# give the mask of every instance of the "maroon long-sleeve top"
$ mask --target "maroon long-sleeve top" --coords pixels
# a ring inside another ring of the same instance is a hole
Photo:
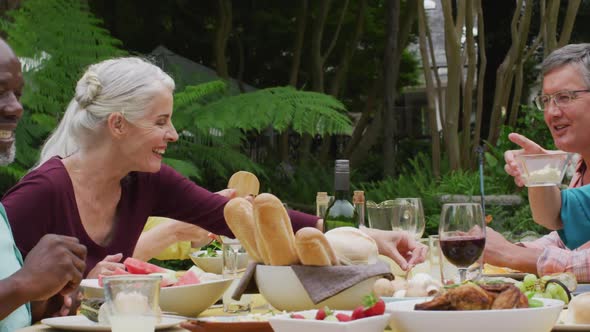
[[[76,237],[87,247],[86,274],[107,255],[123,253],[124,257],[132,256],[136,243],[149,216],[159,216],[171,218],[194,224],[214,233],[234,237],[223,218],[223,209],[228,199],[204,189],[178,173],[169,166],[162,165],[161,170],[155,173],[133,172],[121,181],[121,197],[117,207],[115,220],[109,244],[104,246],[95,243],[86,232],[81,222],[77,206],[72,182],[62,161],[56,156],[25,176],[20,182],[8,191],[2,199],[13,231],[15,241],[24,256],[34,247],[43,235],[51,233]],[[294,231],[307,226],[315,227],[318,218],[301,212],[289,211]]]

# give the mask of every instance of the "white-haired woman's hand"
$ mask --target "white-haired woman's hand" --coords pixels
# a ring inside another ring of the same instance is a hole
[[[378,247],[379,253],[392,259],[399,265],[402,270],[407,271],[425,260],[428,251],[428,247],[416,241],[411,233],[400,231],[387,231],[363,227],[361,230],[374,239]]]
[[[113,255],[107,255],[103,260],[96,264],[96,265],[88,274],[87,278],[92,279],[98,278],[99,275],[107,276],[109,275],[113,275],[114,271],[118,268],[125,270],[125,266],[121,261],[123,255],[120,253]]]

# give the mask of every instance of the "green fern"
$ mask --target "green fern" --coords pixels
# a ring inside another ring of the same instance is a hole
[[[199,128],[216,128],[220,130],[231,128],[240,128],[244,130],[254,130],[259,131],[270,126],[278,131],[286,130],[290,126],[298,133],[304,133],[324,135],[329,134],[350,134],[352,129],[350,119],[344,114],[345,108],[342,103],[330,96],[314,92],[300,91],[290,87],[274,87],[232,96],[228,96],[204,105],[197,102],[180,104],[177,108],[179,112],[193,114],[193,121],[190,125]],[[183,100],[190,100],[188,96],[191,92],[188,87],[182,94]]]
[[[8,19],[0,21],[0,26],[7,36],[7,40],[17,55],[23,59],[24,68],[25,88],[22,100],[25,112],[17,130],[17,154],[15,163],[0,171],[2,190],[13,184],[37,161],[40,146],[57,122],[72,97],[76,81],[87,66],[103,59],[126,54],[119,47],[121,42],[110,36],[109,32],[99,26],[103,23],[92,15],[85,1],[73,0],[29,0],[21,2],[19,9],[7,13]]]

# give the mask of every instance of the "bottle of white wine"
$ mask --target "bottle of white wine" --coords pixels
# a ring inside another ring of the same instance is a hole
[[[324,229],[327,231],[339,227],[348,226],[357,228],[359,227],[357,215],[356,211],[353,205],[350,201],[350,194],[349,190],[350,184],[350,177],[349,160],[336,160],[335,165],[334,192],[334,199],[332,203],[327,209],[324,221]]]

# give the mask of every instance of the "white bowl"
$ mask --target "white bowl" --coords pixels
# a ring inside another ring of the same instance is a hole
[[[199,257],[200,254],[206,253],[207,252],[202,250],[200,251],[195,251],[189,255],[194,264],[206,272],[218,274],[222,274],[222,252],[217,250],[218,256],[214,257]],[[249,256],[245,253],[238,253],[238,270],[244,269],[248,266]]]
[[[388,326],[389,314],[385,313],[384,315],[369,317],[347,322],[330,321],[307,319],[296,319],[290,318],[290,315],[283,315],[274,317],[269,319],[271,326],[275,332],[300,332],[302,331],[309,332],[381,332]],[[305,316],[315,316],[316,310],[297,312]],[[347,311],[346,314],[351,315],[351,311]]]
[[[555,324],[563,307],[563,301],[549,299],[540,299],[545,305],[541,308],[532,308],[497,310],[451,311],[426,311],[414,310],[414,304],[425,302],[422,300],[386,303],[386,312],[391,313],[390,327],[397,332],[424,332],[441,331],[464,332],[499,332],[549,332]]]
[[[225,279],[221,280],[207,281],[199,284],[178,286],[162,287],[160,293],[160,307],[162,311],[171,312],[184,316],[195,317],[208,308],[221,298],[226,289],[231,285],[233,279]],[[82,289],[85,297],[90,298],[100,298],[104,297],[104,289],[98,285],[98,279],[84,279],[81,284]]]
[[[541,154],[517,155],[516,159],[524,181],[527,187],[549,186],[560,185],[563,179],[567,165],[570,159],[570,154],[563,152],[557,153]]]
[[[323,308],[325,305],[332,309],[347,310],[352,310],[361,305],[363,297],[371,293],[375,282],[380,276],[371,277],[317,304],[314,304],[290,266],[276,266],[258,265],[256,268],[255,278],[260,294],[275,308],[279,310],[296,311]]]

